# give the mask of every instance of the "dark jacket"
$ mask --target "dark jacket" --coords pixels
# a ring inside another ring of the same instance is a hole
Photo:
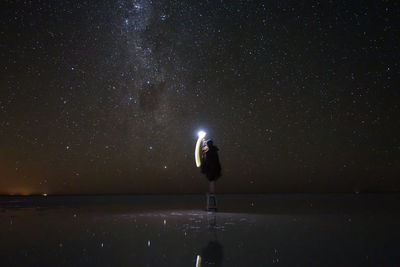
[[[213,146],[209,146],[208,152],[202,151],[202,157],[201,172],[204,173],[209,181],[213,181],[218,179],[222,175],[221,172],[221,167],[219,159],[218,154],[219,149],[216,146],[212,145]]]

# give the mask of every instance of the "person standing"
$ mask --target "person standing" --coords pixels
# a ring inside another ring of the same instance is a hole
[[[207,210],[212,210],[216,211],[217,209],[216,205],[215,190],[215,184],[216,180],[222,176],[221,170],[222,171],[221,165],[219,160],[218,151],[219,151],[218,147],[214,145],[212,140],[210,139],[205,141],[204,140],[201,150],[201,172],[206,175],[207,180],[208,178],[210,188],[210,192],[207,196]]]

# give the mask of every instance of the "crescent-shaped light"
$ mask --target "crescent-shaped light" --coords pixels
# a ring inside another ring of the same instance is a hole
[[[205,136],[206,136],[206,132],[202,131],[199,131],[198,134],[198,139],[196,143],[195,152],[195,156],[196,166],[199,167],[201,166],[201,162],[200,149],[201,143]]]

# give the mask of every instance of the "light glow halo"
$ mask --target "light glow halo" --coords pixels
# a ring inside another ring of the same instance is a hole
[[[200,138],[204,138],[206,136],[206,132],[202,131],[199,131],[198,134],[199,139]]]
[[[201,154],[200,147],[202,142],[206,135],[206,132],[202,131],[199,131],[198,134],[198,139],[196,143],[195,152],[195,158],[196,166],[199,167],[201,166],[201,157],[200,152]]]

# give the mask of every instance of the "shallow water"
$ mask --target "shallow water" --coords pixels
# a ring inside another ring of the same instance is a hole
[[[0,254],[2,266],[171,266],[195,266],[197,256],[201,257],[203,266],[264,266],[268,265],[327,266],[391,266],[400,264],[399,195],[323,195],[314,194],[310,195],[218,195],[219,212],[211,213],[204,211],[205,197],[201,195],[171,196],[92,196],[0,198]]]

